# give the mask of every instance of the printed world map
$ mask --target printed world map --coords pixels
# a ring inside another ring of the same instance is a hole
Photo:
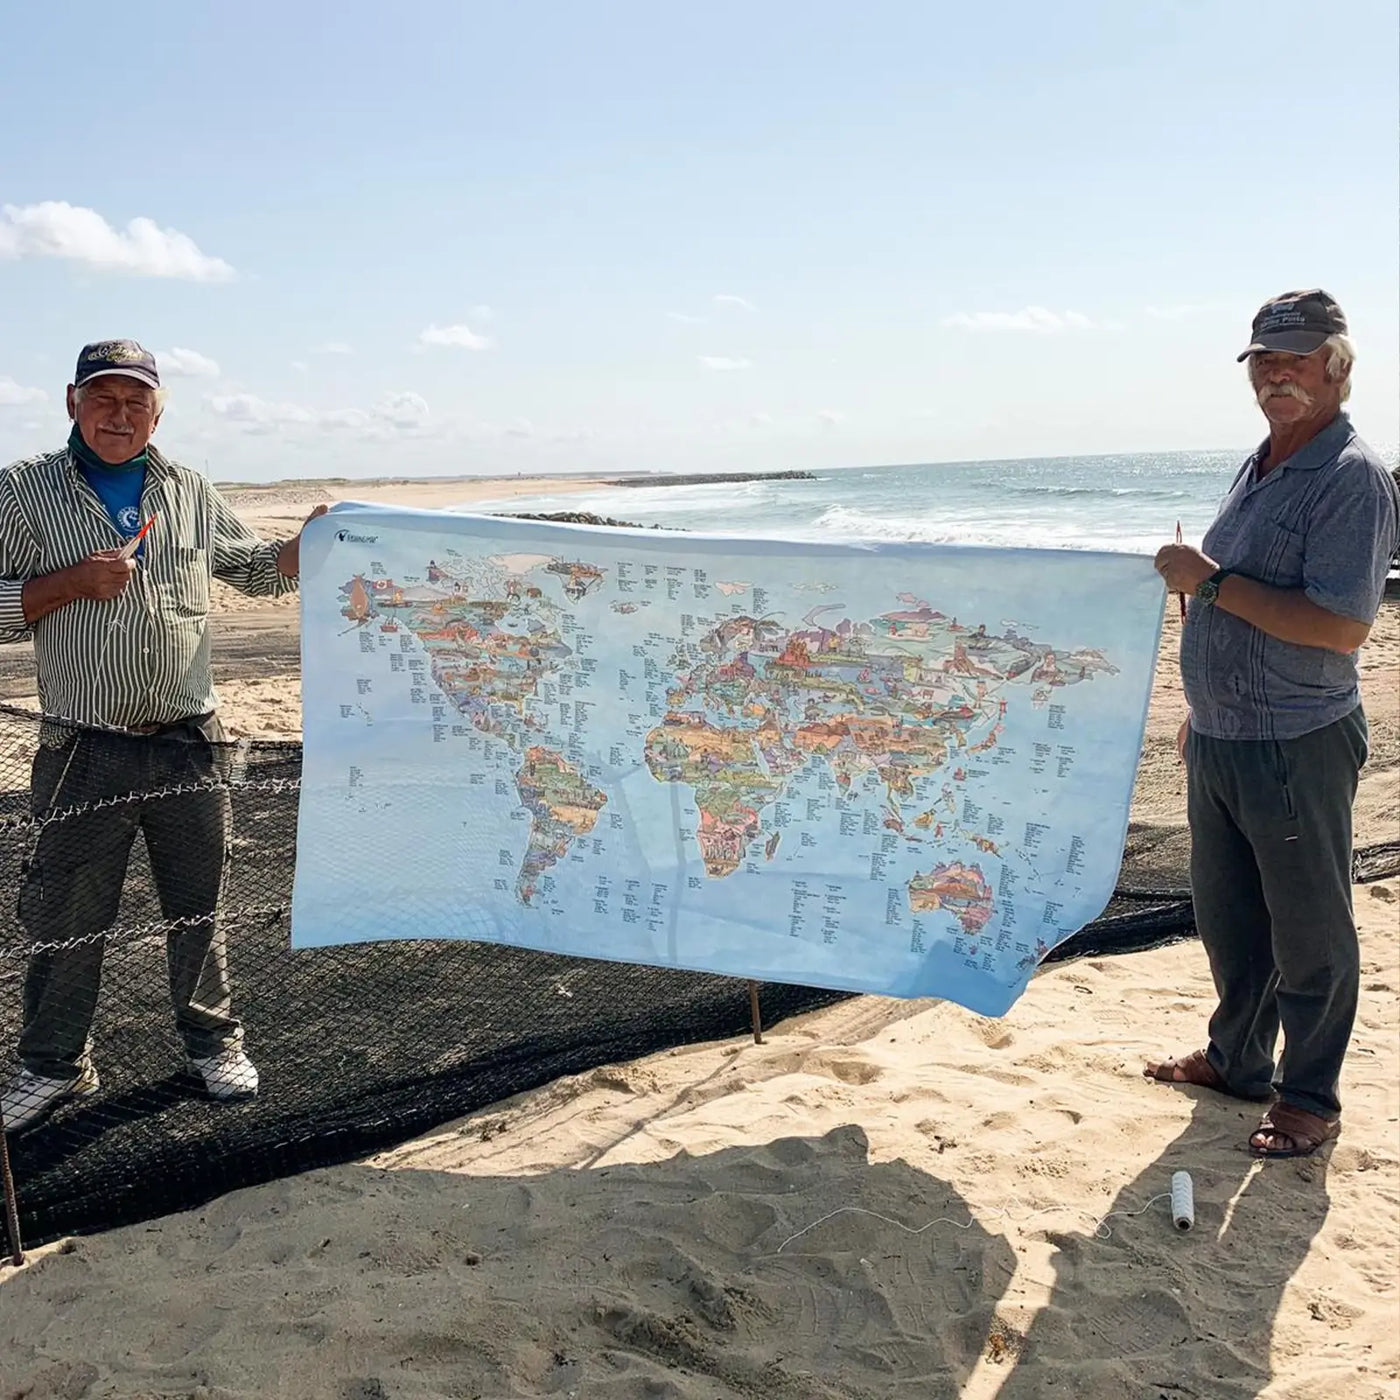
[[[946,995],[992,1012],[1009,1004],[1046,950],[1100,912],[1116,875],[1161,610],[1161,585],[1137,558],[904,546],[874,550],[602,530],[356,507],[330,515],[303,567],[306,754],[294,941],[313,944],[365,937],[473,936],[568,952],[909,995]]]

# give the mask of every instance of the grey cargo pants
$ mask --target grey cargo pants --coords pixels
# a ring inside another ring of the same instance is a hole
[[[1263,1099],[1273,1090],[1288,1103],[1331,1119],[1340,1112],[1339,1079],[1358,1004],[1359,950],[1351,893],[1352,805],[1367,752],[1367,725],[1360,706],[1344,718],[1299,738],[1282,741],[1221,740],[1190,732],[1187,745],[1188,815],[1192,838],[1191,879],[1197,925],[1210,962],[1219,1003],[1210,1023],[1209,1060],[1233,1093]],[[1275,1045],[1281,1028],[1285,1048],[1275,1064]]]
[[[241,1042],[241,1025],[232,1017],[226,950],[216,916],[226,874],[231,831],[230,798],[220,782],[222,728],[212,716],[178,723],[150,736],[81,731],[67,736],[58,747],[41,745],[33,764],[31,795],[34,816],[53,818],[42,825],[22,882],[18,915],[34,943],[24,983],[20,1058],[32,1072],[52,1078],[73,1078],[88,1053],[89,1033],[98,998],[106,931],[116,919],[132,844],[138,830],[143,831],[164,919],[177,925],[167,936],[167,969],[177,1028],[191,1057],[207,1058]]]

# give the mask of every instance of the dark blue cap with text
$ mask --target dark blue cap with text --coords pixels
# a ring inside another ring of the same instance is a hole
[[[155,357],[135,340],[118,339],[94,342],[84,346],[79,354],[74,379],[75,387],[100,376],[117,375],[132,378],[154,389],[161,387]]]
[[[1278,352],[1305,356],[1321,348],[1330,336],[1347,334],[1346,318],[1337,302],[1321,288],[1283,293],[1265,303],[1254,318],[1251,343],[1237,358],[1241,362],[1252,354]]]

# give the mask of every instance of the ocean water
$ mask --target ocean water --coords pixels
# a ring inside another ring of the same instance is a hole
[[[1247,451],[1214,451],[836,469],[814,472],[814,479],[606,488],[591,492],[535,496],[474,506],[472,510],[584,511],[641,524],[710,532],[775,535],[791,539],[866,538],[1027,547],[1107,550],[1150,554],[1173,537],[1179,521],[1185,541],[1198,544],[1228,491]]]

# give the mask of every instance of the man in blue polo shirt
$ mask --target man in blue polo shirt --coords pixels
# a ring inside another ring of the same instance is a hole
[[[1188,774],[1188,816],[1192,837],[1191,877],[1196,919],[1219,997],[1205,1050],[1147,1066],[1145,1073],[1164,1082],[1198,1084],[1242,1098],[1274,1101],[1249,1143],[1256,1157],[1308,1156],[1340,1131],[1339,1077],[1358,1003],[1359,949],[1351,902],[1352,804],[1368,744],[1355,660],[1378,610],[1400,525],[1397,484],[1345,415],[1354,354],[1341,308],[1322,290],[1285,293],[1262,306],[1243,354],[1257,400],[1269,423],[1269,437],[1243,466],[1202,547],[1165,545],[1155,562],[1169,589],[1190,598],[1180,663],[1190,715],[1179,737]],[[1280,1028],[1285,1047],[1274,1060]]]

